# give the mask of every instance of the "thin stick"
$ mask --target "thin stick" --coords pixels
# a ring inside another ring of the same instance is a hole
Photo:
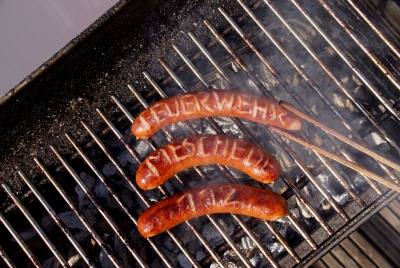
[[[281,106],[292,112],[311,123],[320,128],[329,134],[344,142],[349,145],[374,158],[378,161],[387,165],[400,172],[400,165],[397,164],[391,161],[369,149],[347,138],[341,134],[336,132],[328,127],[322,124],[310,117],[295,108],[290,105],[283,102],[282,101]]]
[[[337,162],[350,168],[376,181],[400,193],[400,186],[394,183],[389,181],[382,177],[366,169],[343,158],[333,154],[327,151],[296,137],[280,129],[274,127],[270,127],[271,130],[302,145],[311,149],[327,157],[332,159]]]

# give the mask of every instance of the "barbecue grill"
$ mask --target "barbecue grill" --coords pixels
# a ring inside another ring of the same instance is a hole
[[[0,266],[49,266],[234,267],[286,267],[310,265],[322,256],[397,196],[394,191],[364,175],[359,168],[366,168],[389,181],[398,183],[398,171],[334,137],[330,133],[305,121],[302,132],[291,135],[354,163],[357,169],[349,168],[269,127],[234,118],[208,118],[175,124],[160,131],[149,140],[136,140],[130,132],[130,126],[136,115],[155,101],[185,92],[203,88],[241,89],[262,94],[291,105],[301,112],[347,137],[354,143],[370,149],[395,162],[399,155],[399,101],[399,27],[392,8],[399,8],[395,2],[387,1],[320,0],[310,1],[223,1],[205,1],[121,1],[52,58],[3,97],[1,109],[1,156]],[[224,166],[210,165],[194,168],[180,173],[157,190],[144,192],[135,185],[135,173],[139,164],[150,152],[176,138],[203,133],[234,135],[261,146],[277,157],[285,173],[272,185],[261,185],[240,172]],[[178,192],[201,185],[230,182],[248,184],[271,189],[280,194],[289,202],[289,216],[270,222],[242,216],[225,214],[205,216],[188,221],[162,234],[146,239],[141,237],[136,228],[138,216],[152,203]]]

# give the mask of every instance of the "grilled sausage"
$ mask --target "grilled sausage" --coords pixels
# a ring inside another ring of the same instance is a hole
[[[268,190],[252,186],[233,184],[224,184],[220,185],[206,186],[193,189],[168,197],[151,206],[141,214],[138,220],[138,230],[143,237],[150,237],[163,232],[187,220],[204,215],[216,213],[229,213],[240,214],[255,217],[264,220],[274,220],[280,217],[287,215],[287,207],[286,200],[278,194]]]
[[[255,122],[272,125],[289,130],[300,130],[302,126],[302,121],[298,116],[280,106],[277,102],[264,96],[259,95],[242,91],[222,90],[202,90],[178,95],[156,102],[138,116],[134,121],[131,127],[132,133],[138,138],[147,139],[163,127],[180,121],[212,116],[228,116],[244,118]]]
[[[279,163],[273,156],[263,149],[252,144],[244,140],[224,135],[197,135],[176,140],[157,150],[150,154],[140,165],[136,173],[136,181],[139,187],[145,190],[153,189],[161,185],[177,173],[194,166],[209,164],[216,164],[227,165],[238,169],[247,174],[256,180],[265,183],[271,183],[279,177],[281,170]]]

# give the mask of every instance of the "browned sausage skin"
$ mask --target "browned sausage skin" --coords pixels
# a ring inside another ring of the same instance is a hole
[[[179,139],[172,142],[150,154],[141,164],[136,173],[136,181],[139,187],[145,190],[151,190],[161,185],[177,173],[194,166],[209,164],[218,164],[231,166],[247,174],[256,180],[265,183],[270,183],[274,181],[279,177],[281,170],[279,163],[273,156],[263,149],[244,140],[225,135],[197,135]]]
[[[233,184],[225,184],[221,185],[205,186],[179,193],[162,200],[151,206],[141,214],[138,220],[138,230],[143,237],[150,237],[163,232],[187,220],[204,215],[216,213],[227,213],[240,214],[258,218],[264,220],[274,220],[287,215],[287,204],[285,199],[278,194],[268,190],[252,186]]]
[[[131,127],[132,133],[138,138],[147,139],[163,127],[180,121],[213,116],[229,116],[243,118],[259,123],[272,125],[289,130],[300,130],[302,126],[302,122],[300,118],[294,114],[280,106],[277,102],[267,97],[243,91],[231,90],[202,90],[174,96],[157,102],[141,113],[134,121]]]

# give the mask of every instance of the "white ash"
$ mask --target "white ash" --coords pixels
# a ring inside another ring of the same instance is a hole
[[[254,242],[247,236],[243,237],[242,236],[240,244],[241,248],[243,248],[245,250],[250,250],[254,248],[255,246]]]
[[[68,253],[68,257],[67,260],[68,264],[72,267],[85,267],[85,264],[82,258],[75,250],[71,248]]]
[[[250,262],[253,266],[257,267],[261,267],[260,266],[262,262],[264,257],[263,257],[260,252],[259,254],[258,251],[251,259],[250,257]]]
[[[349,195],[347,191],[343,189],[341,185],[336,187],[333,184],[330,180],[337,180],[333,178],[332,177],[332,176],[326,173],[322,173],[317,176],[317,177],[322,183],[326,187],[330,189],[330,194],[339,205],[343,205],[349,201]],[[322,202],[322,209],[326,210],[330,209],[330,206],[324,205],[324,202]],[[335,181],[335,185],[340,183]],[[340,168],[336,164],[335,167]]]
[[[228,250],[223,254],[222,259],[226,264],[227,267],[234,268],[242,267],[242,263],[239,259],[237,255],[232,249]]]
[[[312,105],[311,109],[315,115],[318,115],[318,110],[316,105]]]
[[[332,195],[332,196],[336,202],[340,205],[344,205],[350,200],[350,196],[348,192],[344,190],[340,193],[335,191]],[[322,209],[327,210],[331,209],[331,204],[330,206],[329,202],[322,202]]]
[[[289,210],[293,217],[297,219],[298,218],[300,217],[300,212],[299,208],[291,208],[293,209],[289,209]]]
[[[316,189],[313,183],[309,182],[301,191],[303,195],[304,196],[306,197],[310,204],[312,204],[314,207],[318,205],[322,201],[322,197],[321,194],[318,189]]]
[[[350,111],[352,112],[356,109],[355,108],[353,104],[349,99],[345,98],[342,96],[338,94],[334,93],[333,96],[333,101],[338,107],[342,108],[346,108]]]
[[[361,131],[364,127],[367,120],[364,118],[357,118],[351,121],[351,125],[352,125],[355,131]]]
[[[296,200],[299,210],[300,211],[302,216],[306,218],[312,218],[313,216],[309,211],[305,205],[297,198],[296,199]]]
[[[354,177],[352,181],[352,183],[357,190],[358,191],[360,191],[365,190],[360,186],[364,186],[364,188],[365,188],[367,184],[366,185],[365,177],[362,175],[357,173]]]
[[[231,67],[234,72],[237,73],[239,72],[240,67],[237,63],[236,61],[231,61]]]
[[[379,104],[378,107],[381,111],[383,114],[386,110],[386,109],[382,104]]]
[[[242,266],[239,266],[233,262],[228,262],[227,265],[228,268],[238,268]]]
[[[267,246],[270,252],[272,253],[277,252],[279,253],[283,251],[284,250],[283,246],[279,243],[277,242],[273,242],[275,243],[270,244]]]
[[[374,147],[378,146],[382,144],[387,144],[387,143],[378,133],[374,132],[372,132],[364,138],[368,144]],[[387,145],[388,146],[380,146],[380,150],[384,149],[384,147],[386,147],[386,151],[390,149],[391,148]]]
[[[208,267],[213,268],[220,268],[219,264],[214,262]]]

